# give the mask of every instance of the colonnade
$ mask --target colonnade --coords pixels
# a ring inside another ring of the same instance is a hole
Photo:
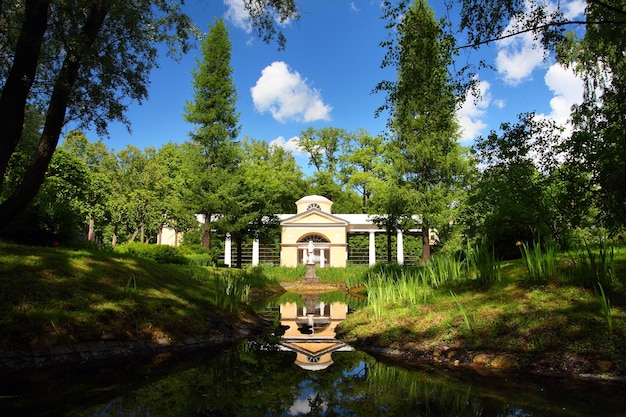
[[[368,261],[369,265],[374,265],[376,262],[376,253],[375,234],[383,230],[369,230],[369,242]],[[396,236],[396,260],[399,265],[404,265],[403,231],[398,230]],[[225,245],[224,262],[226,266],[231,267],[232,265],[232,239],[230,233],[227,233],[225,239]],[[260,242],[257,236],[253,239],[252,250],[252,266],[259,266],[260,250]],[[324,268],[324,260],[322,260],[320,266]]]

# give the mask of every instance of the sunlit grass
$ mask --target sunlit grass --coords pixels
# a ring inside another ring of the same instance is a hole
[[[570,256],[557,255],[559,270],[553,265],[544,270],[550,272],[539,279],[529,279],[527,267],[523,259],[503,262],[494,267],[493,260],[485,261],[487,271],[497,271],[498,278],[482,279],[480,269],[471,263],[457,279],[442,281],[435,279],[420,281],[422,286],[429,286],[430,292],[426,299],[405,297],[399,292],[411,292],[408,279],[418,272],[405,273],[394,271],[369,283],[367,289],[373,291],[368,307],[350,316],[341,326],[342,335],[348,340],[374,340],[377,344],[392,340],[396,344],[412,343],[423,348],[446,345],[457,348],[518,353],[522,355],[571,354],[608,359],[626,366],[626,296],[622,276],[614,272],[611,290],[603,295],[570,276],[562,267],[572,268]],[[626,271],[626,252],[620,249],[612,252],[605,248],[603,254],[595,248],[596,270],[604,271],[602,259],[606,259],[611,271]]]
[[[161,265],[145,260],[113,256],[107,253],[73,250],[61,248],[32,247],[0,243],[0,349],[21,346],[40,346],[44,334],[54,334],[55,343],[66,343],[78,341],[99,340],[104,333],[121,340],[150,338],[154,329],[159,329],[160,336],[176,340],[209,332],[213,322],[226,312],[237,311],[233,303],[216,306],[216,294],[225,288],[217,288],[213,277],[228,274],[228,270],[206,267]],[[249,279],[262,286],[262,277]]]

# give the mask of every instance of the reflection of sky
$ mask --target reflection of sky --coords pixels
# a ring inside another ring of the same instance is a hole
[[[293,404],[289,409],[288,413],[283,414],[283,417],[306,415],[312,411],[311,405],[318,393],[310,386],[311,380],[308,380],[303,382],[299,385],[301,390],[298,398],[294,400]],[[356,367],[349,369],[343,371],[343,377],[345,378],[365,373],[367,366],[365,362],[361,361]],[[328,408],[328,404],[325,402],[320,405],[322,411],[326,412]],[[339,392],[337,393],[339,400],[343,393]],[[336,381],[333,385],[337,386],[340,381]]]
[[[302,389],[299,397],[295,400],[293,404],[289,409],[289,416],[297,416],[307,414],[311,412],[311,403],[315,398],[318,394],[312,388],[306,387],[309,381],[307,381],[300,385]],[[327,409],[327,405],[328,404],[324,403],[319,406],[325,412]]]

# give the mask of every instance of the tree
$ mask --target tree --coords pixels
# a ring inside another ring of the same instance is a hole
[[[158,45],[165,43],[173,56],[186,52],[195,31],[189,17],[180,11],[181,2],[172,0],[142,0],[133,2],[132,7],[127,2],[118,0],[29,0],[0,2],[0,48],[3,58],[0,74],[2,84],[0,98],[0,196],[3,192],[10,160],[23,138],[24,121],[29,108],[35,108],[45,113],[45,122],[27,168],[9,195],[3,197],[0,206],[0,224],[6,224],[14,219],[35,196],[44,179],[48,165],[56,148],[64,125],[71,120],[84,126],[93,125],[103,134],[110,119],[129,123],[124,114],[130,100],[141,101],[146,98],[150,71],[156,63]],[[275,14],[282,20],[299,17],[295,10],[295,0],[253,0],[244,2],[246,9],[251,12],[251,25],[268,41],[277,37],[280,45],[284,46],[284,39],[271,16]]]
[[[378,178],[382,178],[383,166],[383,138],[370,136],[368,132],[363,129],[358,129],[350,135],[350,139],[346,144],[339,158],[340,171],[339,169],[340,182],[347,185],[349,189],[356,191],[361,196],[362,212],[367,214],[370,207],[370,203]]]
[[[227,201],[228,205],[224,211],[224,215],[220,222],[220,228],[223,232],[230,233],[237,247],[237,255],[236,266],[241,267],[242,246],[245,240],[254,237],[267,241],[276,237],[280,219],[275,214],[292,211],[293,202],[302,196],[306,186],[305,182],[302,178],[302,172],[291,153],[278,146],[271,146],[266,142],[247,138],[242,144],[242,151],[241,162],[236,172],[231,175],[228,185],[230,190],[230,196]]]
[[[185,120],[197,126],[191,134],[192,141],[196,144],[199,152],[196,183],[197,213],[204,215],[203,236],[203,245],[209,249],[211,237],[211,224],[215,215],[224,213],[224,202],[231,194],[224,190],[229,181],[228,177],[237,167],[238,149],[235,141],[239,131],[238,121],[239,115],[236,111],[237,96],[230,65],[231,55],[231,44],[226,26],[221,19],[217,19],[202,43],[202,60],[197,60],[197,68],[193,73],[194,101],[186,103],[184,116]]]
[[[575,130],[567,144],[568,148],[567,157],[572,164],[579,164],[590,173],[600,214],[597,219],[615,231],[626,226],[626,196],[622,182],[626,172],[626,150],[623,133],[626,129],[626,122],[623,116],[626,112],[623,98],[626,93],[626,70],[623,53],[626,48],[626,10],[623,1],[609,0],[587,0],[582,18],[570,18],[569,3],[507,0],[503,2],[491,2],[483,0],[468,0],[463,2],[461,14],[460,29],[467,31],[468,41],[467,48],[476,48],[496,40],[529,32],[545,47],[547,52],[555,52],[559,62],[575,69],[585,82],[584,100],[572,113]]]
[[[548,239],[558,244],[562,250],[567,250],[573,229],[586,225],[592,203],[589,177],[581,164],[564,160],[560,128],[550,120],[537,120],[533,113],[520,115],[518,124],[503,123],[499,134],[493,131],[485,138],[478,138],[475,149],[479,164],[483,167],[478,181],[472,189],[463,216],[469,234],[477,237],[494,248],[498,253],[507,257],[519,256],[515,243],[519,241],[532,243],[540,236],[543,240]]]
[[[109,203],[112,191],[111,182],[111,172],[115,167],[117,163],[115,156],[110,152],[101,139],[94,143],[89,142],[85,134],[77,130],[73,130],[65,137],[60,149],[64,149],[72,155],[82,161],[86,167],[86,181],[88,185],[83,197],[84,210],[88,223],[86,235],[88,241],[96,241],[96,227],[101,232],[103,227],[108,223],[109,215]]]
[[[390,110],[389,126],[391,134],[388,146],[388,163],[392,168],[391,177],[388,182],[411,192],[404,198],[405,202],[402,213],[405,225],[416,215],[421,218],[422,242],[422,262],[430,259],[430,230],[446,227],[454,218],[457,194],[462,188],[463,175],[466,169],[466,161],[462,155],[462,150],[457,140],[459,129],[455,119],[456,100],[448,69],[451,64],[453,41],[446,36],[429,6],[422,0],[417,0],[406,9],[398,22],[395,9],[388,11],[389,27],[397,32],[397,40],[383,44],[389,47],[383,65],[397,67],[398,77],[396,81],[383,81],[377,86],[377,90],[387,92],[387,101],[384,107]]]

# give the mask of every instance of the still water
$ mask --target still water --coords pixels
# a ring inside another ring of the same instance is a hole
[[[382,362],[334,339],[334,327],[344,318],[348,310],[344,302],[311,298],[284,302],[272,310],[279,315],[275,319],[280,329],[276,334],[241,343],[221,352],[207,352],[178,356],[162,356],[143,361],[135,360],[106,368],[68,369],[27,374],[0,375],[0,416],[137,416],[316,416],[516,416],[626,416],[626,386],[520,378],[515,375],[484,377],[434,369],[407,369]]]

